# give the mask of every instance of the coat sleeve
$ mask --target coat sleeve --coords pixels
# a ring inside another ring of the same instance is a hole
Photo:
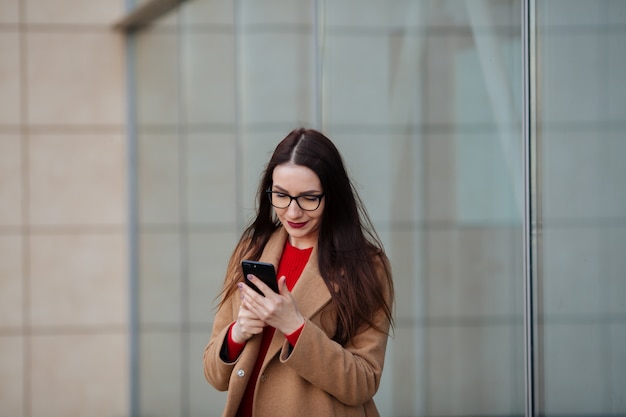
[[[375,314],[374,322],[377,328],[369,327],[355,336],[344,346],[330,339],[324,330],[310,320],[306,321],[296,345],[292,347],[286,342],[283,346],[280,357],[281,362],[291,367],[303,378],[312,384],[333,396],[342,403],[352,406],[359,406],[372,399],[378,389],[382,373],[389,330],[391,324],[382,309]],[[390,306],[393,301],[392,288],[388,288],[386,297]]]
[[[211,339],[205,349],[203,357],[204,367],[204,373],[208,382],[218,390],[223,391],[227,390],[229,383],[231,374],[236,362],[228,363],[221,354],[222,349],[224,349],[225,339],[230,323],[223,326],[216,320],[214,325]]]
[[[236,302],[237,298],[237,294],[233,294],[221,303],[215,317],[209,342],[204,351],[203,357],[204,371],[205,377],[210,384],[214,386],[217,390],[224,391],[228,389],[231,373],[237,361],[232,362],[228,362],[223,350],[226,349],[227,342],[226,338],[231,324],[237,319],[237,314],[239,307]],[[234,252],[229,262],[224,287],[227,288],[233,280],[241,280],[241,273],[238,268],[241,257],[241,246],[234,251]]]

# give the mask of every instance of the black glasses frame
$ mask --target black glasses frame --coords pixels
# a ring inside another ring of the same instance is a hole
[[[270,203],[273,207],[281,209],[285,209],[289,207],[294,200],[295,200],[299,208],[305,211],[314,211],[318,209],[321,203],[321,201],[325,194],[312,195],[314,194],[307,194],[296,196],[295,197],[280,191],[273,191],[269,189],[265,192],[268,196]],[[317,199],[317,206],[313,209],[307,209],[303,208],[298,199],[302,197],[307,198],[311,198],[313,197]],[[277,206],[273,203],[272,194],[280,194],[290,199],[289,203],[283,207]]]

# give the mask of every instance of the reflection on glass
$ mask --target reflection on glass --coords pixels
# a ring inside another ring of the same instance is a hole
[[[321,36],[324,127],[343,150],[362,185],[361,194],[393,260],[398,297],[397,312],[398,323],[377,402],[382,415],[401,416],[524,415],[522,229],[523,185],[521,133],[522,88],[521,55],[521,1],[432,1],[394,2],[364,1],[354,8],[354,3],[324,2]]]
[[[147,416],[219,416],[224,397],[204,383],[200,358],[210,332],[213,298],[218,294],[230,249],[253,209],[258,176],[277,141],[296,125],[320,127],[338,144],[391,258],[397,290],[397,323],[376,401],[383,416],[414,416],[523,415],[524,409],[522,290],[522,230],[523,184],[521,160],[521,1],[378,1],[194,0],[137,36],[139,233],[139,410]]]
[[[625,278],[626,228],[626,195],[623,184],[626,177],[626,165],[623,160],[626,148],[626,1],[537,2],[537,36],[540,52],[538,56],[539,104],[539,121],[538,151],[541,156],[539,185],[542,217],[541,270],[537,285],[541,294],[537,321],[541,361],[538,375],[540,392],[539,414],[547,416],[581,415],[588,416],[612,416],[626,414],[624,365],[626,361],[626,282]]]

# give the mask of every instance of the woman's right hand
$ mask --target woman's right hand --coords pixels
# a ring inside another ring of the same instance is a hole
[[[231,336],[235,342],[242,344],[244,343],[256,334],[262,333],[266,324],[247,308],[243,302],[239,310],[237,320],[233,326]]]

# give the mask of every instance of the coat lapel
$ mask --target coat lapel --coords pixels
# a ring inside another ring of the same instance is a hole
[[[331,295],[319,272],[317,258],[317,247],[315,247],[312,252],[308,261],[292,292],[294,298],[297,306],[303,316],[309,319],[331,301]],[[261,257],[261,261],[273,263],[277,269],[287,237],[286,232],[282,227],[270,240],[266,246]],[[263,368],[276,355],[283,345],[285,340],[284,334],[277,330],[274,335],[264,361]]]
[[[317,255],[317,248],[313,249],[309,261],[306,266],[292,291],[292,294],[302,315],[309,319],[313,316],[331,300],[331,295],[318,269]]]

